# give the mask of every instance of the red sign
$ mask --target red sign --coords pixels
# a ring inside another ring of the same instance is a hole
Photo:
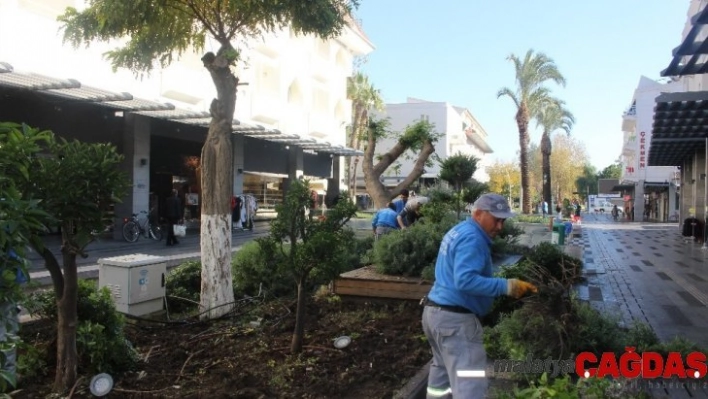
[[[643,130],[640,134],[640,149],[639,156],[640,154],[639,163],[639,168],[643,170],[646,166],[646,153],[645,146],[646,140],[645,136],[646,134]]]

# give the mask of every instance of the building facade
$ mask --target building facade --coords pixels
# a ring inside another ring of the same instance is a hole
[[[631,210],[634,206],[634,221],[654,220],[659,221],[678,220],[678,203],[677,199],[678,175],[678,168],[674,166],[649,166],[649,150],[652,134],[652,127],[656,99],[661,93],[683,91],[683,83],[673,80],[663,83],[641,76],[632,98],[631,105],[623,115],[622,121],[623,141],[622,153],[620,157],[623,167],[619,187],[623,194],[624,206],[625,213],[631,217]]]
[[[404,131],[406,127],[422,119],[426,120],[433,124],[440,137],[435,146],[435,153],[430,157],[442,160],[456,154],[473,155],[479,159],[478,168],[474,176],[477,181],[486,182],[490,179],[485,170],[490,161],[488,155],[493,152],[486,140],[488,134],[468,109],[454,106],[446,102],[432,102],[412,98],[408,98],[405,103],[391,104],[386,104],[384,111],[377,113],[376,118],[389,118],[391,131],[397,133]],[[383,181],[386,186],[395,186],[412,172],[417,155],[408,151],[397,160],[382,176]],[[440,172],[440,162],[434,161],[426,168],[420,180],[425,184],[429,184],[436,180]],[[377,141],[376,155],[387,153],[397,142],[396,136]],[[358,187],[364,187],[363,174],[360,167],[358,174]]]
[[[201,61],[202,53],[186,52],[169,67],[138,76],[122,69],[115,71],[101,55],[116,45],[99,43],[76,49],[63,42],[57,17],[69,6],[82,7],[84,1],[62,0],[0,0],[0,120],[13,120],[55,131],[57,135],[115,144],[126,157],[126,167],[135,187],[124,214],[146,210],[158,204],[174,187],[198,201],[200,186],[198,168],[201,151],[210,119],[208,108],[217,91]],[[358,153],[344,147],[346,125],[350,123],[351,104],[346,95],[346,80],[352,73],[354,59],[370,53],[374,48],[357,22],[351,19],[340,37],[328,40],[294,34],[287,29],[241,44],[239,49],[243,58],[234,72],[240,80],[234,123],[234,194],[251,194],[258,198],[261,209],[271,208],[281,200],[288,179],[304,177],[312,181],[313,189],[320,194],[337,192],[344,186],[341,157]],[[207,40],[204,51],[213,51],[219,47]],[[84,123],[95,118],[95,124]],[[23,40],[16,40],[20,31]]]
[[[708,139],[705,118],[708,111],[708,67],[704,50],[708,36],[708,0],[691,0],[688,7],[687,20],[679,45],[667,57],[670,61],[667,68],[660,73],[664,77],[669,77],[679,82],[682,90],[678,92],[662,93],[655,99],[651,141],[648,162],[648,166],[674,166],[679,168],[679,221],[686,221],[690,217],[694,221],[689,228],[693,235],[705,242],[706,230],[706,207],[708,194],[706,180],[708,169],[707,163]]]

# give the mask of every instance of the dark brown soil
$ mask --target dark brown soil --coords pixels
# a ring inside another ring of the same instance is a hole
[[[389,398],[432,357],[420,325],[421,307],[414,302],[392,301],[383,302],[341,301],[335,296],[310,301],[303,352],[298,355],[291,355],[289,349],[294,323],[294,302],[274,302],[250,307],[248,316],[207,323],[169,324],[131,320],[125,331],[142,358],[135,371],[115,376],[115,386],[108,398],[342,398],[347,399]],[[20,391],[12,396],[26,398],[43,398],[49,391],[54,371],[50,364],[46,377],[27,379],[21,382]],[[52,327],[45,322],[39,321],[22,325],[21,333],[24,340],[40,347],[53,339]],[[84,375],[73,394],[73,398],[92,398],[86,383],[92,375]],[[352,337],[352,343],[344,349],[334,349],[333,340],[343,334]],[[251,327],[244,321],[257,319],[262,316],[261,327]]]

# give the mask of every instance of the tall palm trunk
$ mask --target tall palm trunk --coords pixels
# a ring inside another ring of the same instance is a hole
[[[353,131],[354,134],[352,146],[349,148],[359,149],[360,147],[362,133],[362,129],[365,129],[368,121],[368,112],[365,107],[359,107],[359,112],[356,116],[357,120],[356,125],[357,129]],[[356,194],[357,188],[358,165],[361,159],[360,155],[352,157],[352,164],[350,174],[350,194]]]
[[[528,110],[526,104],[522,103],[518,109],[516,116],[517,125],[519,133],[521,182],[522,194],[521,202],[522,208],[522,213],[529,214],[531,210],[530,192],[529,191],[530,175],[528,155],[528,148],[529,142],[528,127],[529,119]]]
[[[233,194],[232,141],[232,126],[235,107],[238,79],[233,75],[223,54],[227,54],[234,49],[227,43],[223,44],[216,57],[211,53],[204,56],[202,60],[217,88],[217,98],[212,101],[210,111],[212,118],[206,140],[201,152],[201,184],[202,204],[200,241],[202,262],[200,308],[203,319],[212,319],[222,316],[231,310],[234,300],[231,265],[232,246],[230,202]]]
[[[542,161],[543,185],[543,200],[547,202],[550,208],[552,204],[552,192],[550,156],[551,156],[551,144],[550,135],[548,131],[544,130],[541,141]]]

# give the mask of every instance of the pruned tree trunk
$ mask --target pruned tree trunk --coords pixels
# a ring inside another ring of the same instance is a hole
[[[229,68],[229,63],[223,55],[227,50],[233,50],[230,45],[223,44],[216,57],[210,52],[201,59],[210,74],[217,90],[217,98],[212,101],[210,111],[212,118],[201,155],[201,181],[202,203],[200,243],[202,264],[200,310],[202,319],[212,319],[222,316],[232,310],[234,301],[231,264],[232,250],[231,219],[230,204],[233,193],[232,142],[232,126],[238,81]]]
[[[551,148],[551,143],[550,136],[549,132],[544,131],[541,142],[542,160],[542,167],[543,179],[544,177],[542,192],[543,190],[543,200],[547,202],[551,207],[552,201],[552,192],[551,171],[550,158],[552,149]]]
[[[306,279],[304,276],[299,279],[297,286],[297,294],[296,317],[294,330],[291,342],[291,353],[296,354],[301,352],[303,343],[305,319],[305,313],[307,297],[306,292]]]
[[[529,214],[531,210],[530,192],[529,188],[530,176],[528,154],[529,135],[528,134],[528,112],[526,106],[522,103],[517,112],[516,119],[519,132],[520,154],[521,185],[522,193],[521,203],[522,207],[522,213]]]
[[[399,141],[386,153],[376,165],[373,164],[376,144],[375,138],[372,132],[368,132],[367,148],[364,152],[362,167],[364,173],[365,185],[367,191],[374,201],[376,208],[383,208],[391,199],[399,194],[402,189],[407,187],[414,183],[423,173],[426,161],[431,154],[435,152],[435,148],[432,142],[428,140],[424,142],[411,172],[406,178],[402,181],[390,192],[388,191],[380,180],[381,176],[388,167],[401,155],[409,148]]]
[[[78,282],[76,260],[76,254],[65,243],[62,249],[62,254],[64,270],[63,276],[63,291],[55,291],[57,298],[58,323],[57,328],[57,360],[54,384],[53,388],[55,392],[60,393],[67,391],[76,383],[78,359],[76,338],[78,319],[77,314],[78,292]]]

